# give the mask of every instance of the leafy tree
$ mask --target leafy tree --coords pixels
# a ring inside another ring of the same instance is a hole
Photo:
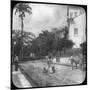
[[[25,17],[25,13],[27,13],[31,14],[32,12],[31,11],[32,9],[28,4],[24,3],[18,3],[15,7],[15,16],[17,12],[18,14],[19,12],[19,16],[21,20],[21,32],[22,30],[21,34],[22,38],[22,43],[23,41],[23,33],[24,25],[23,21]],[[23,59],[23,45],[22,47],[22,54],[21,55]]]
[[[58,27],[59,28],[52,28],[52,32],[56,34],[54,35],[59,37],[56,37],[60,39],[61,38],[66,38],[64,39],[68,38],[68,27],[66,26],[62,28]]]
[[[82,53],[83,55],[85,60],[86,60],[87,52],[87,42],[84,42],[80,45],[82,49]]]
[[[17,30],[16,32],[16,30],[12,30],[12,46],[11,44],[12,52],[12,61],[14,61],[14,57],[17,55],[18,57],[21,49],[22,42],[21,41],[21,32]]]
[[[42,56],[48,55],[49,52],[52,52],[53,48],[53,46],[54,34],[50,32],[49,33],[46,29],[46,31],[42,31],[42,33],[40,33],[38,37],[34,40],[32,42],[32,47],[31,45],[32,52],[33,52]]]
[[[44,31],[43,32],[43,33],[39,35],[39,37],[41,41],[41,53],[45,55],[46,55],[51,52],[53,51],[53,47],[54,35],[52,32]]]
[[[46,30],[44,31],[41,32],[43,33],[40,33],[38,37],[32,41],[31,51],[37,55],[45,56],[50,54],[51,52],[54,56],[55,54],[59,56],[57,57],[60,57],[60,52],[64,49],[65,50],[67,48],[72,48],[73,44],[73,42],[65,38],[61,38],[56,40],[55,35],[55,34]],[[57,53],[59,54],[56,54]]]
[[[56,52],[57,62],[59,58],[62,50],[64,50],[67,48],[72,48],[74,43],[70,40],[64,38],[57,40],[55,48]],[[64,52],[65,52],[66,51],[64,51]]]
[[[39,41],[37,37],[36,39],[32,40],[31,51],[31,52],[35,54],[35,56],[39,56],[40,54],[40,50]]]
[[[65,39],[69,38],[68,37],[68,27],[64,27],[63,30],[65,31],[64,36]]]
[[[31,49],[29,49],[31,45],[31,41],[35,38],[35,35],[33,33],[29,32],[27,32],[23,31],[23,43],[22,40],[21,31],[19,30],[12,30],[12,61],[16,55],[19,56],[20,59],[21,48],[22,50],[21,46],[22,47],[23,44],[23,48],[24,49],[23,52],[23,54],[27,53],[25,54],[29,53],[29,50]],[[28,47],[28,51],[27,49]],[[26,51],[27,51],[27,52],[26,53]]]

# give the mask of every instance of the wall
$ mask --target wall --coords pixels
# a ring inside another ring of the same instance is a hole
[[[70,24],[69,31],[69,39],[73,41],[75,43],[74,48],[79,48],[81,43],[83,43],[86,39],[85,30],[86,32],[86,14],[84,13],[80,15],[75,18],[74,21],[75,23],[74,24]],[[78,35],[76,37],[74,34],[74,28],[78,28]]]

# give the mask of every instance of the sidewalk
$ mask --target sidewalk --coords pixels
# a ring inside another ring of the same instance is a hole
[[[14,85],[19,88],[23,88],[32,87],[32,86],[29,82],[21,72],[20,70],[16,71],[13,71],[12,73],[12,77],[13,81],[12,79]]]

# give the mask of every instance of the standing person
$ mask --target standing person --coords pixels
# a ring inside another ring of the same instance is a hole
[[[18,56],[15,56],[15,71],[18,71],[18,58],[19,60]]]
[[[50,60],[49,56],[47,60],[48,69],[49,71],[50,65]]]
[[[49,72],[52,72],[52,54],[50,52],[48,59],[49,57],[48,62],[48,68]]]

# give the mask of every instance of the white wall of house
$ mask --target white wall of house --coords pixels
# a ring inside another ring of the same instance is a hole
[[[74,23],[70,23],[69,32],[69,39],[73,41],[75,43],[74,48],[79,48],[81,43],[83,43],[86,39],[86,33],[85,35],[86,27],[86,17],[85,10],[82,14],[81,11],[83,9],[78,10],[80,9],[76,10],[74,9],[73,11],[71,8],[70,12],[74,12],[73,13],[72,17],[74,18]],[[77,10],[77,17],[74,16],[74,15]],[[75,29],[77,29],[76,31],[75,33]]]

